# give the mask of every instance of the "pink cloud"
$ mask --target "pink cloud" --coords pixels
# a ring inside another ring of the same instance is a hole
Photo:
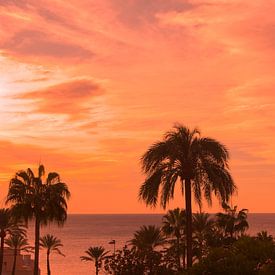
[[[16,96],[16,99],[29,100],[33,102],[36,112],[47,114],[67,114],[72,117],[76,117],[87,114],[92,107],[90,104],[95,97],[102,95],[103,91],[99,86],[92,81],[87,79],[80,79],[69,82],[63,83],[57,85],[51,86],[41,90],[23,93],[23,94]]]

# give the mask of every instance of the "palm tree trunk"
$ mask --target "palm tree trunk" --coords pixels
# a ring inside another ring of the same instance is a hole
[[[35,250],[34,267],[34,275],[39,275],[39,247],[40,231],[40,222],[39,218],[36,217],[35,224]]]
[[[186,267],[186,245],[184,240],[183,254],[183,269],[187,268]]]
[[[1,230],[0,237],[1,237],[1,241],[0,254],[0,275],[2,275],[3,264],[4,248],[4,244],[5,232],[2,228]]]
[[[14,252],[14,258],[12,271],[12,275],[15,275],[16,268],[17,254],[17,250],[15,247]]]
[[[190,179],[186,179],[185,182],[185,193],[186,213],[186,229],[187,249],[187,268],[193,267],[192,266],[192,217],[191,192],[191,183]]]
[[[177,256],[178,260],[177,258],[178,262],[178,272],[181,268],[181,264],[180,251],[180,237],[177,237]]]
[[[98,261],[95,262],[96,271],[96,275],[98,275],[99,274]]]
[[[47,274],[50,275],[51,275],[50,267],[50,263],[49,258],[50,253],[48,250],[47,255]]]

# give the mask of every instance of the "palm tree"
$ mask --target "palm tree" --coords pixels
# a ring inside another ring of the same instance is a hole
[[[25,251],[27,252],[32,251],[32,247],[30,246],[29,245],[27,240],[24,235],[22,235],[17,233],[11,235],[5,240],[5,244],[10,248],[13,249],[14,254],[14,258],[12,271],[12,275],[15,275],[17,258],[18,252],[20,253],[20,251]]]
[[[145,226],[141,226],[140,230],[138,230],[134,233],[134,237],[130,242],[130,243],[135,249],[136,250],[140,252],[151,252],[155,250],[155,248],[163,244],[165,239],[162,233],[160,228],[153,225],[146,226],[144,225]]]
[[[237,237],[237,236],[240,232],[242,234],[248,229],[249,225],[247,221],[247,214],[248,210],[246,209],[242,209],[239,211],[237,211],[237,205],[232,208],[224,202],[223,207],[225,213],[218,213],[216,214],[218,227],[221,228],[225,236],[229,236],[231,240],[232,240]]]
[[[262,232],[258,232],[256,236],[257,239],[263,241],[269,242],[273,242],[273,236],[267,233],[269,232],[265,231],[260,231]]]
[[[9,235],[16,233],[25,235],[26,233],[21,224],[16,224],[14,217],[11,210],[7,208],[4,208],[0,209],[0,236],[1,240],[0,253],[0,275],[2,275],[3,264],[4,250],[4,245],[6,236]]]
[[[39,165],[37,178],[29,167],[26,171],[18,171],[13,179],[11,179],[6,203],[10,203],[13,211],[17,218],[21,218],[28,222],[28,220],[35,220],[35,248],[34,271],[34,275],[39,275],[39,251],[40,229],[41,225],[46,225],[51,222],[57,223],[57,225],[62,226],[66,220],[67,216],[67,200],[70,196],[70,193],[66,184],[60,181],[59,173],[53,172],[48,174],[44,183],[43,178],[45,174],[45,170],[43,165]]]
[[[97,247],[89,247],[87,251],[84,252],[89,256],[82,256],[80,257],[81,261],[91,261],[95,263],[96,273],[96,275],[100,274],[99,273],[99,269],[103,260],[107,257],[106,256],[109,252],[110,251],[105,251],[105,249],[101,246]]]
[[[191,130],[181,125],[176,125],[173,130],[166,133],[163,141],[155,142],[145,153],[142,158],[142,168],[147,177],[141,186],[139,192],[139,198],[144,201],[147,205],[156,206],[158,201],[158,196],[160,193],[160,204],[165,209],[167,204],[174,196],[175,184],[179,181],[182,191],[185,195],[187,251],[187,267],[192,267],[192,190],[196,202],[201,206],[202,193],[211,206],[213,192],[221,201],[228,201],[236,188],[228,168],[228,162],[229,154],[225,146],[214,139],[206,137],[201,137],[200,133],[197,129]]]
[[[210,214],[202,212],[198,213],[194,213],[193,216],[193,237],[197,244],[197,256],[199,260],[201,260],[203,253],[204,255],[205,249],[207,244],[206,243],[209,235],[213,233],[215,222],[213,218],[211,218]]]
[[[163,222],[162,230],[166,236],[171,236],[176,238],[176,242],[177,260],[178,269],[182,268],[181,267],[181,255],[180,242],[182,238],[185,234],[186,222],[186,218],[185,220],[186,215],[185,210],[181,210],[180,208],[177,208],[173,210],[169,210],[166,215],[163,216],[162,224]],[[185,267],[185,254],[184,252],[183,261],[183,267]]]
[[[60,255],[65,256],[60,250],[59,248],[64,246],[63,245],[61,242],[61,240],[53,236],[53,235],[48,234],[40,238],[40,247],[45,248],[47,251],[47,274],[49,275],[51,274],[50,265],[50,254],[51,252],[55,252],[59,254]]]

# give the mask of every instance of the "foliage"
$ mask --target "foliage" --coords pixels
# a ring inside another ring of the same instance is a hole
[[[15,234],[10,235],[5,241],[6,246],[14,250],[21,251],[29,252],[33,252],[33,247],[29,245],[28,241],[25,237],[24,235],[19,234],[15,233]]]
[[[247,274],[258,274],[259,267],[265,265],[268,260],[275,258],[275,250],[273,242],[260,240],[254,237],[244,236],[235,241],[231,246],[225,247],[212,248],[207,256],[205,257],[199,262],[195,264],[189,274],[194,274],[198,275],[203,274],[205,275],[210,274],[220,274],[229,275],[234,274],[238,275]]]
[[[106,259],[107,255],[109,252],[110,251],[105,251],[105,249],[101,246],[97,247],[89,247],[85,252],[86,255],[80,257],[81,261],[90,262],[95,262],[96,274],[98,274],[100,268],[101,268],[103,260]]]
[[[237,205],[230,209],[230,206],[225,203],[224,202],[223,207],[225,213],[220,213],[216,214],[218,227],[221,229],[224,235],[224,238],[230,238],[231,240],[238,237],[239,235],[244,233],[248,228],[249,226],[247,220],[247,214],[248,210],[246,209],[242,209],[239,211],[237,211]]]
[[[0,275],[2,272],[3,262],[4,252],[4,248],[5,238],[8,236],[15,235],[15,234],[24,236],[26,235],[26,231],[24,227],[20,222],[16,223],[16,221],[14,217],[14,214],[12,210],[7,208],[3,208],[1,209],[0,210],[0,236],[1,240],[0,251]]]
[[[212,192],[216,195],[221,202],[227,202],[236,188],[228,168],[228,162],[229,154],[225,146],[214,139],[200,136],[200,132],[196,129],[191,130],[184,126],[180,125],[176,125],[173,130],[166,133],[163,140],[155,143],[146,151],[142,158],[142,171],[146,174],[146,178],[139,191],[139,198],[144,201],[147,205],[156,206],[159,198],[162,207],[166,208],[167,204],[174,196],[175,185],[179,183],[183,193],[185,193],[186,213],[187,266],[192,266],[192,206],[191,201],[193,192],[195,200],[201,208],[202,198],[204,196],[208,203],[212,204]]]
[[[176,271],[170,268],[163,255],[160,251],[148,251],[145,253],[141,253],[133,248],[128,248],[126,245],[122,250],[118,250],[114,256],[109,256],[105,261],[104,268],[108,274],[123,275],[142,275],[146,274],[151,275],[163,275],[176,274]]]
[[[183,262],[183,267],[185,267],[185,251],[186,247],[185,243],[186,225],[186,215],[185,211],[178,208],[168,211],[166,215],[163,216],[162,223],[162,230],[166,237],[169,238],[167,242],[169,243],[169,248],[166,249],[166,257],[170,259],[171,263],[176,265],[177,270],[180,270],[182,266],[181,262]],[[172,259],[177,259],[175,260]]]
[[[213,218],[210,217],[210,214],[201,212],[202,213],[194,213],[193,216],[193,251],[194,256],[198,259],[200,259],[205,255],[207,254],[209,245],[209,237],[213,235],[214,231],[215,222]]]
[[[13,234],[8,237],[5,241],[6,246],[12,249],[13,249],[13,262],[12,275],[15,275],[17,258],[18,253],[20,253],[20,251],[31,252],[33,251],[33,247],[30,246],[25,236],[25,232],[23,230],[21,233],[18,231],[14,231]]]
[[[61,253],[60,247],[63,247],[63,243],[62,245],[61,240],[52,235],[48,234],[40,238],[40,247],[41,247],[47,250],[47,254],[50,254],[51,252],[55,252],[60,255],[65,256],[62,252]]]
[[[150,252],[155,250],[156,248],[164,243],[164,237],[159,227],[157,227],[153,225],[148,225],[150,226],[142,226],[139,230],[134,233],[134,237],[130,242],[130,243],[133,247],[135,249],[140,252],[145,252],[149,251]]]
[[[29,168],[25,171],[18,171],[15,176],[10,182],[6,203],[11,204],[11,208],[14,216],[18,219],[23,219],[27,222],[30,220],[35,219],[35,252],[34,275],[38,275],[39,271],[39,250],[40,228],[41,225],[46,225],[50,222],[55,222],[59,225],[62,225],[65,221],[67,217],[67,200],[70,196],[70,193],[66,184],[61,182],[59,174],[55,172],[50,172],[47,176],[44,182],[43,181],[45,174],[45,169],[43,165],[39,165],[38,170],[38,176],[34,175],[33,171]]]

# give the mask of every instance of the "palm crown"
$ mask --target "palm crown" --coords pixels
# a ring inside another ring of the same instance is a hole
[[[39,165],[38,174],[36,178],[30,168],[25,171],[20,171],[16,173],[15,177],[11,179],[10,186],[6,202],[11,203],[14,213],[19,217],[23,218],[27,221],[31,219],[39,217],[40,223],[46,224],[50,221],[54,221],[61,225],[66,220],[67,214],[67,206],[66,199],[70,198],[70,193],[66,184],[61,182],[58,173],[54,172],[49,173],[46,179],[45,183],[43,183],[42,178],[45,174],[45,170],[43,165]]]
[[[30,246],[27,239],[22,235],[18,234],[14,234],[12,235],[11,235],[5,240],[5,244],[10,248],[15,249],[19,251],[23,251],[21,250],[28,252],[33,250],[33,247]]]
[[[223,206],[225,213],[219,213],[215,216],[217,216],[217,223],[219,227],[223,229],[225,235],[229,235],[232,239],[235,234],[235,236],[239,233],[244,233],[246,229],[248,229],[249,226],[247,220],[247,209],[242,209],[239,211],[237,211],[237,205],[232,208],[228,205],[224,203]]]
[[[161,205],[165,208],[169,200],[173,198],[175,185],[178,179],[180,179],[182,191],[184,191],[184,181],[187,179],[191,180],[193,190],[197,203],[201,204],[202,192],[208,203],[212,204],[212,191],[222,201],[227,201],[236,188],[228,169],[228,162],[229,154],[225,146],[214,139],[206,137],[206,138],[201,137],[198,129],[190,130],[184,126],[176,125],[174,131],[170,131],[166,133],[163,140],[152,145],[142,157],[142,170],[146,173],[147,177],[140,189],[139,195],[140,199],[144,200],[148,205],[156,206],[158,199],[158,193],[161,193],[160,201]]]
[[[41,247],[47,250],[47,253],[50,254],[51,252],[55,252],[63,256],[65,255],[61,252],[60,248],[63,247],[63,243],[62,245],[61,240],[52,235],[48,234],[40,238],[40,247]]]
[[[99,269],[101,265],[101,263],[106,257],[109,252],[110,251],[105,251],[105,249],[101,246],[97,247],[89,247],[88,250],[85,251],[86,255],[80,257],[81,261],[85,261],[87,262],[91,261],[95,263],[96,273],[96,275],[99,273]]]
[[[133,247],[137,250],[142,252],[143,251],[152,251],[158,246],[164,243],[165,238],[164,237],[161,232],[160,228],[153,225],[148,225],[150,226],[141,226],[141,228],[134,233],[134,237],[130,242]]]
[[[165,215],[164,216],[162,222],[163,223],[162,230],[166,235],[171,236],[171,235],[176,237],[179,238],[184,234],[186,222],[186,215],[185,210],[182,210],[178,208],[177,208],[173,210],[169,210],[167,214]]]

